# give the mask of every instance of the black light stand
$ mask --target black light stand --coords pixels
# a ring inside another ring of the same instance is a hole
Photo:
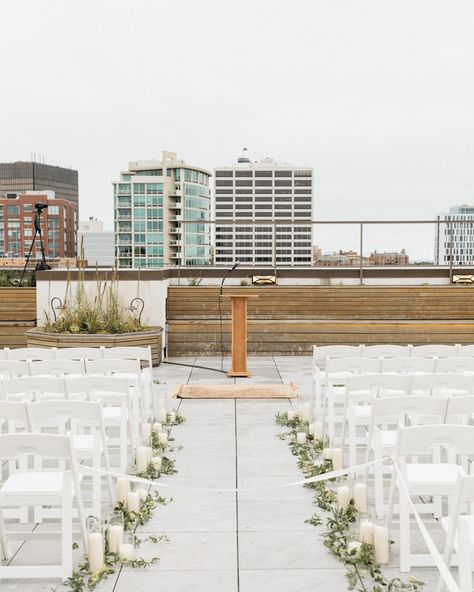
[[[51,268],[46,262],[44,246],[41,228],[41,213],[43,209],[48,207],[48,205],[39,202],[35,204],[35,210],[34,227],[35,231],[25,263],[20,280],[19,285],[21,286],[24,278],[34,245],[35,245],[36,236],[38,235],[40,240],[41,261],[36,264],[35,271],[50,270]]]

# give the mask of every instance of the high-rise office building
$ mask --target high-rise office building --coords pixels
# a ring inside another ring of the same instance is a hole
[[[215,168],[215,216],[216,220],[215,243],[215,265],[227,265],[237,260],[248,265],[312,265],[312,232],[313,168],[280,164],[269,158],[258,162],[252,162],[244,155],[235,165]]]
[[[211,256],[210,208],[211,204],[209,184],[210,172],[203,168],[188,165],[173,152],[163,152],[162,160],[129,162],[128,170],[121,172],[119,181],[113,183],[114,191],[115,253],[116,263],[119,268],[154,268],[172,265],[209,265]]]
[[[50,260],[67,257],[76,257],[77,204],[67,199],[57,199],[53,191],[29,191],[21,193],[10,192],[0,196],[0,256],[16,258],[21,258],[27,255],[35,233],[35,203],[41,203],[49,207],[42,209],[40,217],[40,225],[46,258]],[[39,237],[37,236],[31,255],[32,259],[40,259],[41,255]]]
[[[451,264],[460,266],[469,265],[474,265],[474,205],[469,205],[465,204],[460,206],[450,207],[449,212],[437,216],[437,220],[444,223],[437,224],[435,228],[435,248],[434,261],[435,265],[449,265]]]
[[[19,161],[10,163],[0,163],[0,195],[7,193],[24,193],[30,191],[54,191],[56,199],[65,199],[78,204],[78,171],[72,169],[55,166],[37,162],[27,162]]]
[[[104,231],[103,222],[92,217],[85,221],[79,221],[79,226],[77,236],[78,252],[82,247],[84,260],[86,260],[88,266],[110,267],[114,267],[114,249],[115,239],[113,231]]]

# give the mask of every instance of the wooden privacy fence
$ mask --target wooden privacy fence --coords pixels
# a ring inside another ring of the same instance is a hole
[[[310,353],[312,344],[397,343],[405,344],[444,343],[474,343],[474,286],[265,286],[261,287],[234,287],[226,289],[233,293],[258,294],[259,298],[248,302],[248,352],[255,355],[301,355]],[[170,286],[168,290],[167,311],[167,352],[169,356],[202,355],[215,355],[220,353],[220,326],[218,300],[219,288],[212,286]],[[230,351],[230,306],[226,299],[221,303],[224,351]]]
[[[26,347],[26,341],[25,330],[36,326],[36,288],[23,288],[0,288],[0,348],[9,347],[9,348]]]

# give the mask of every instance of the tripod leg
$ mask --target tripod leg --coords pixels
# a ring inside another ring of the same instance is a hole
[[[22,286],[22,284],[27,267],[29,262],[34,245],[35,243],[37,233],[38,235],[38,231],[39,230],[35,229],[35,233],[32,239],[32,240],[28,254],[26,258],[25,263],[20,280],[20,281],[19,285]]]

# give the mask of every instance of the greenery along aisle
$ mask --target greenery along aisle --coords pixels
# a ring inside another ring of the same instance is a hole
[[[314,489],[314,504],[321,510],[325,512],[325,531],[323,535],[323,541],[328,550],[346,566],[346,576],[348,584],[348,590],[360,592],[388,592],[404,590],[414,592],[422,590],[424,583],[410,576],[406,583],[398,578],[388,579],[383,575],[381,566],[376,560],[373,544],[356,540],[359,536],[356,528],[362,516],[355,504],[354,499],[350,499],[345,507],[339,507],[337,490],[329,485],[335,486],[336,479],[305,484],[304,487]],[[276,415],[276,424],[288,430],[278,435],[280,439],[288,441],[292,454],[297,457],[298,466],[306,478],[317,476],[334,470],[332,460],[323,458],[323,441],[314,438],[309,432],[309,424],[298,417],[289,418],[287,413],[280,413]],[[324,519],[317,512],[305,522],[315,526],[323,525]],[[296,436],[305,433],[306,437]]]
[[[90,558],[87,554],[63,585],[72,592],[83,592],[87,590],[93,590],[101,582],[123,565],[134,568],[143,568],[156,564],[160,558],[156,556],[148,560],[132,555],[124,556],[111,543],[110,536],[106,536],[104,540],[105,545],[103,560],[99,569],[93,569]],[[144,470],[131,475],[152,481],[158,479],[163,475],[171,475],[177,472],[174,467],[175,461],[169,458],[166,454],[183,448],[174,444],[175,440],[170,435],[171,428],[186,421],[181,414],[173,412],[167,412],[164,421],[141,425],[142,431],[149,431],[151,435],[151,459]],[[150,494],[144,489],[138,489],[139,504],[135,508],[131,508],[127,502],[127,498],[119,499],[112,510],[114,517],[119,516],[122,524],[124,535],[129,535],[132,548],[137,548],[143,543],[147,542],[155,544],[169,539],[164,535],[157,536],[153,535],[141,540],[135,533],[137,527],[146,523],[151,519],[154,509],[159,505],[165,505],[169,502],[155,490]],[[119,498],[119,482],[124,480],[119,480],[117,487],[117,497]],[[103,530],[107,529],[111,525],[103,524]],[[75,542],[74,549],[79,546]]]

